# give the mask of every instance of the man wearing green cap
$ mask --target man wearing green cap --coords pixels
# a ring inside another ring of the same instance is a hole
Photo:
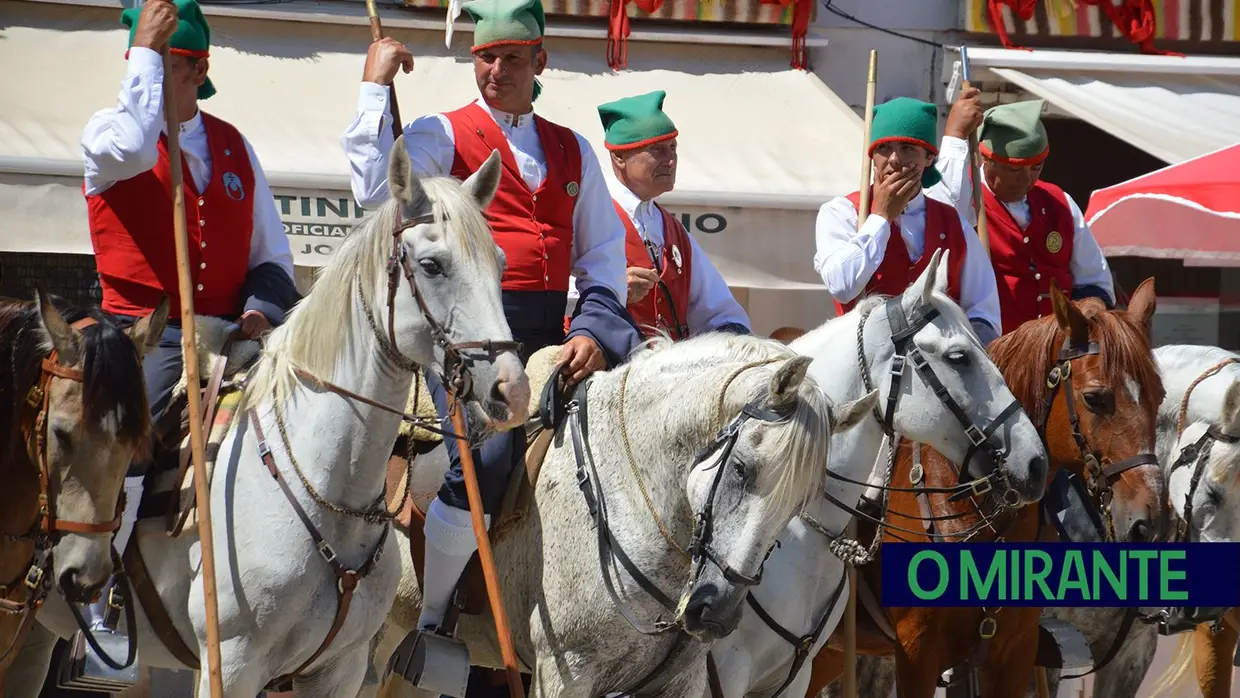
[[[655,198],[672,190],[676,181],[678,129],[662,108],[666,92],[656,91],[603,104],[598,107],[614,177],[607,179],[615,207],[626,229],[628,311],[648,337],[661,330],[676,340],[713,330],[749,333],[749,319],[718,271],[678,219],[655,202]]]
[[[995,106],[985,112],[979,131],[979,150],[982,156],[983,194],[991,259],[995,271],[1002,313],[1002,332],[1009,332],[1024,322],[1052,313],[1050,294],[1051,280],[1062,290],[1070,289],[1073,300],[1096,296],[1111,308],[1115,303],[1114,285],[1109,266],[1075,201],[1060,188],[1039,178],[1050,147],[1041,116],[1044,100],[1033,100]],[[972,184],[967,176],[960,176],[959,186],[951,187],[964,203],[972,200]],[[967,167],[948,168],[957,173],[967,172]]]
[[[83,189],[105,310],[132,321],[156,309],[165,293],[171,300],[169,319],[158,347],[144,356],[145,385],[153,417],[158,421],[168,407],[172,391],[182,374],[180,303],[165,127],[162,46],[170,45],[173,90],[180,123],[179,141],[186,173],[183,184],[196,313],[234,320],[242,336],[255,337],[284,320],[284,313],[298,300],[290,246],[262,169],[250,145],[232,125],[199,110],[198,101],[216,93],[207,76],[211,30],[195,0],[148,0],[143,7],[124,10],[120,21],[130,29],[127,69],[115,107],[95,112],[82,133],[85,173]],[[126,506],[121,527],[113,543],[122,552],[134,525],[146,463],[133,466],[126,480]],[[107,593],[93,611],[93,626],[102,631]]]
[[[417,174],[465,177],[497,149],[505,166],[495,198],[485,212],[493,235],[507,259],[501,286],[505,313],[515,339],[523,343],[522,360],[544,346],[563,345],[559,357],[571,386],[595,371],[622,363],[642,337],[625,308],[624,229],[613,207],[597,157],[583,136],[534,114],[533,104],[542,88],[537,80],[548,60],[542,44],[546,21],[540,0],[474,0],[461,8],[474,19],[473,67],[480,98],[455,111],[421,116],[403,128],[403,139]],[[424,602],[418,626],[436,633],[410,633],[396,653],[401,674],[414,683],[421,681],[421,666],[407,662],[421,641],[438,643],[452,629],[440,627],[459,577],[476,551],[466,491],[454,439],[444,441],[451,465],[438,495],[426,512],[425,572],[421,578]],[[399,70],[412,71],[414,58],[401,43],[386,38],[371,45],[365,65],[357,115],[342,136],[342,145],[351,163],[351,186],[358,203],[369,208],[387,199],[387,157],[393,142],[389,87]],[[497,509],[524,442],[519,429],[488,438],[474,454],[485,515]],[[571,275],[582,294],[566,332],[564,323]],[[427,384],[441,414],[447,414],[446,395],[437,378],[428,375]]]
[[[873,177],[870,214],[858,228],[859,192],[831,200],[821,207],[817,218],[815,267],[836,302],[837,314],[846,313],[863,294],[899,295],[921,274],[936,249],[948,250],[948,292],[964,311],[983,345],[999,336],[1000,316],[994,273],[977,234],[938,186],[942,176],[933,163],[939,150],[933,145],[937,134],[937,108],[928,102],[900,97],[875,107],[869,149]]]

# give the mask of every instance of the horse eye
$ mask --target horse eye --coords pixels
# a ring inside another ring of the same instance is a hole
[[[1088,409],[1092,412],[1100,414],[1105,414],[1111,412],[1113,408],[1111,393],[1108,389],[1095,389],[1083,391],[1083,399]]]
[[[1221,506],[1224,498],[1222,492],[1216,488],[1210,486],[1205,492],[1207,501],[1212,505],[1216,507]]]
[[[442,275],[443,273],[443,269],[437,261],[429,258],[419,260],[419,264],[422,269],[427,275],[432,277]]]
[[[57,442],[57,445],[63,450],[67,450],[71,449],[73,440],[72,437],[72,433],[67,429],[57,426],[53,426],[52,431],[53,436]]]

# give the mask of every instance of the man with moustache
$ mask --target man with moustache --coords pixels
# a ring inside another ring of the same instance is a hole
[[[875,108],[868,151],[872,161],[871,211],[859,229],[858,224],[859,191],[830,201],[821,207],[817,218],[815,267],[836,302],[837,315],[848,312],[862,295],[899,295],[920,275],[937,249],[950,250],[947,268],[949,295],[961,306],[983,346],[1000,335],[1000,310],[994,273],[978,235],[938,184],[943,177],[933,163],[939,151],[933,144],[937,133],[937,109],[933,104],[901,96]]]
[[[662,90],[605,103],[598,107],[614,177],[607,180],[616,209],[626,228],[628,310],[647,337],[662,331],[677,340],[709,331],[724,331],[749,334],[749,318],[707,256],[677,218],[660,206],[654,199],[675,187],[678,129],[662,108],[666,95]]]
[[[1075,200],[1060,188],[1039,178],[1049,153],[1049,142],[1041,117],[1044,100],[1031,100],[993,107],[985,112],[978,131],[982,166],[983,197],[991,259],[995,271],[1002,315],[1002,332],[1009,332],[1025,322],[1051,313],[1050,281],[1077,300],[1094,296],[1113,308],[1116,301],[1112,273]],[[944,175],[959,180],[949,187],[957,195],[957,205],[972,219],[972,184],[964,157],[957,153],[943,154]]]
[[[476,0],[461,6],[475,21],[472,54],[479,99],[455,111],[419,117],[402,129],[415,174],[467,177],[497,148],[504,164],[497,195],[485,212],[495,240],[507,257],[502,286],[505,314],[515,339],[523,343],[522,361],[544,346],[563,345],[559,359],[568,366],[563,375],[572,386],[593,372],[621,364],[642,337],[625,309],[624,229],[611,203],[598,160],[584,137],[535,114],[532,106],[542,88],[536,78],[546,67],[544,10],[540,0]],[[422,663],[410,661],[420,644],[453,634],[441,626],[458,580],[477,548],[455,439],[443,441],[452,464],[438,495],[426,512],[422,610],[417,629],[407,636],[393,657],[402,676],[416,685],[422,677]],[[371,208],[387,199],[387,157],[393,142],[388,88],[399,70],[412,71],[414,58],[407,48],[389,37],[372,44],[366,61],[357,115],[341,138],[351,164],[353,193],[360,204]],[[520,449],[515,444],[525,431],[518,429],[488,438],[474,454],[487,523],[499,506]],[[576,278],[581,297],[566,333],[564,318],[570,275]],[[446,394],[437,377],[427,374],[427,383],[441,416],[448,414]]]

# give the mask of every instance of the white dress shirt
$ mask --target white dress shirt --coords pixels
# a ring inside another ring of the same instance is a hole
[[[157,165],[159,136],[167,130],[163,108],[163,66],[160,54],[145,47],[134,46],[130,49],[126,76],[122,81],[116,107],[95,112],[82,133],[85,174],[85,193],[90,196],[102,193],[116,183],[150,170]],[[269,262],[276,262],[293,279],[293,259],[289,242],[263,170],[250,144],[243,137],[254,175],[253,210],[253,228],[248,257],[248,270]],[[197,191],[204,191],[211,178],[211,160],[207,136],[200,111],[196,111],[193,117],[180,124],[179,143],[182,156],[189,169]]]
[[[610,289],[622,304],[626,296],[624,228],[615,211],[597,158],[591,146],[581,135],[574,132],[581,152],[582,175],[573,215],[574,234],[570,270],[581,290],[597,284]],[[387,158],[394,141],[388,104],[389,90],[375,83],[363,82],[360,88],[357,116],[342,135],[341,142],[351,165],[351,186],[355,198],[362,207],[371,208],[382,204],[388,196]],[[414,172],[424,176],[450,176],[455,152],[454,131],[446,115],[437,113],[419,117],[404,127],[403,134]],[[546,159],[532,114],[512,115],[493,109],[479,98],[477,103],[494,119],[504,134],[523,179],[531,190],[536,190],[547,175]]]
[[[748,315],[736,300],[726,282],[692,235],[686,231],[690,244],[689,306],[684,319],[691,336],[706,332],[730,323],[734,323],[750,328]],[[642,201],[630,190],[613,177],[605,177],[613,198],[625,210],[641,238],[653,244],[657,249],[662,250],[665,243],[665,236],[663,215],[655,206],[653,201]]]
[[[846,197],[837,197],[820,207],[816,223],[816,250],[814,265],[831,295],[841,303],[850,302],[860,295],[884,258],[891,233],[890,222],[878,213],[871,213],[858,231],[858,211]],[[960,281],[960,305],[969,319],[989,324],[997,336],[1002,327],[995,275],[988,256],[973,228],[957,209],[967,248]],[[918,194],[907,206],[897,222],[911,262],[920,259],[925,248],[926,196],[955,207],[945,187],[941,183]]]
[[[1064,192],[1074,223],[1073,247],[1070,262],[1070,271],[1075,287],[1092,285],[1105,289],[1112,303],[1116,303],[1113,279],[1109,266],[1079,207],[1072,197]],[[956,207],[968,221],[975,222],[976,218],[972,201],[972,183],[969,174],[967,143],[964,152],[943,153],[936,164],[943,177],[943,182],[954,198]],[[1026,229],[1032,219],[1027,197],[1015,202],[1002,202],[1021,229]]]

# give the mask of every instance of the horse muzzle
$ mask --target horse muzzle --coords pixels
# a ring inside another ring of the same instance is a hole
[[[683,615],[683,624],[687,633],[704,642],[708,642],[720,639],[729,635],[738,627],[742,614],[741,603],[748,588],[725,585],[721,587],[713,582],[705,582],[696,586],[691,594]]]

